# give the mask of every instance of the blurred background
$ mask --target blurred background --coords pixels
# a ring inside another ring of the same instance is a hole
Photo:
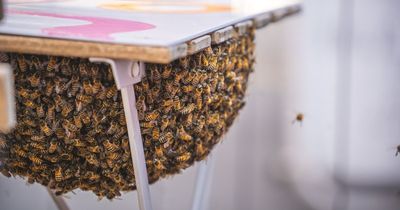
[[[400,31],[399,18],[400,0],[333,0],[329,1],[305,0],[301,14],[270,25],[257,32],[257,64],[255,73],[251,75],[246,106],[224,139],[211,154],[214,168],[210,194],[203,209],[255,209],[291,209],[295,210],[310,209],[358,209],[369,210],[384,209],[400,209],[400,157],[395,157],[396,148],[400,143]],[[52,210],[56,208],[44,188],[36,184],[28,186],[24,180],[0,176],[0,210]],[[198,164],[182,173],[153,184],[151,190],[154,210],[190,209]],[[136,192],[127,193],[119,200],[98,202],[96,197],[90,193],[76,191],[76,195],[70,194],[65,197],[71,209],[137,209]],[[292,123],[298,113],[304,113],[304,123]]]

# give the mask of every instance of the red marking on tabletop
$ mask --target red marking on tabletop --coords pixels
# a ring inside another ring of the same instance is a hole
[[[155,28],[155,26],[150,24],[145,23],[136,21],[116,19],[110,18],[96,17],[92,17],[69,15],[64,15],[41,12],[26,11],[12,10],[7,10],[7,13],[28,15],[49,17],[69,19],[84,21],[90,22],[87,24],[81,25],[67,26],[63,26],[47,28],[43,28],[42,31],[44,34],[55,37],[76,38],[78,37],[83,38],[87,38],[106,41],[109,40],[114,40],[110,35],[114,33],[140,31]]]

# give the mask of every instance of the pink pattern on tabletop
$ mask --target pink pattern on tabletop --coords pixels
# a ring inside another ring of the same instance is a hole
[[[42,31],[45,34],[53,37],[74,38],[88,38],[103,41],[108,41],[113,39],[110,35],[114,33],[140,31],[155,28],[155,26],[150,24],[145,23],[136,21],[108,18],[98,17],[77,16],[73,15],[64,15],[41,12],[26,11],[14,10],[8,10],[5,12],[12,14],[19,14],[28,15],[49,17],[70,19],[84,21],[88,21],[88,24],[71,26],[63,26],[47,28],[43,28]]]

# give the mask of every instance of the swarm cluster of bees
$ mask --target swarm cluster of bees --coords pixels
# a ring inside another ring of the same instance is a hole
[[[77,189],[93,191],[99,198],[105,197],[111,199],[121,195],[121,191],[135,190],[134,175],[125,119],[121,97],[115,85],[111,69],[108,65],[91,63],[86,59],[7,53],[0,53],[0,61],[10,63],[14,69],[15,77],[18,126],[10,134],[0,134],[0,171],[6,176],[20,176],[26,178],[28,183],[39,183],[55,190],[57,196]],[[205,158],[213,147],[228,129],[243,106],[248,77],[252,71],[254,62],[254,29],[250,28],[245,36],[236,37],[221,44],[215,45],[200,52],[165,65],[157,64],[146,64],[146,75],[140,83],[134,86],[137,100],[136,105],[140,121],[149,180],[152,183],[165,176],[178,173],[195,162]]]

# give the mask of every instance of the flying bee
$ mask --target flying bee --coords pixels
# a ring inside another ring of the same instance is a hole
[[[28,66],[24,57],[24,55],[20,54],[19,54],[17,58],[17,62],[20,70],[22,71],[20,72],[25,72],[27,70]]]
[[[58,146],[58,144],[56,140],[52,140],[49,145],[48,151],[50,154],[55,152],[57,150]]]
[[[298,113],[295,118],[292,122],[292,124],[296,123],[297,122],[301,125],[302,125],[304,118],[304,114],[302,113]]]
[[[72,105],[69,103],[65,103],[62,108],[61,114],[63,117],[67,117],[69,113],[72,113],[70,112],[74,109],[73,105]]]
[[[47,136],[51,136],[53,134],[53,130],[46,124],[48,123],[42,122],[40,124],[40,128],[43,133]]]
[[[176,160],[179,162],[184,162],[188,161],[191,157],[191,153],[189,152],[185,152],[184,154],[177,157]]]
[[[177,131],[177,134],[178,138],[184,141],[188,141],[192,140],[192,136],[191,136],[187,133],[183,127],[184,126],[180,126]]]
[[[30,155],[29,158],[33,163],[37,165],[41,165],[43,161],[43,160],[33,155]]]
[[[170,132],[165,132],[167,133],[163,133],[160,135],[159,142],[163,144],[173,139],[173,134]]]
[[[107,131],[107,134],[111,135],[117,132],[118,130],[118,124],[114,122],[111,122],[110,126]]]
[[[148,114],[146,114],[145,119],[147,122],[156,120],[159,116],[159,112],[158,111],[154,111]]]
[[[169,121],[168,116],[164,115],[161,120],[161,127],[160,127],[163,132],[168,126],[169,124]]]
[[[111,153],[115,152],[118,148],[118,146],[112,143],[108,140],[104,140],[106,141],[103,141],[103,145],[106,150]]]
[[[55,70],[55,66],[57,63],[57,57],[53,56],[50,56],[49,61],[47,67],[47,71],[48,71],[50,72]]]
[[[157,128],[153,128],[152,133],[152,137],[154,140],[158,140],[160,137],[160,132],[159,128],[155,127]]]
[[[62,169],[63,168],[59,167],[55,170],[55,175],[54,175],[56,183],[57,182],[61,182],[63,179]]]
[[[27,79],[32,87],[38,87],[40,84],[40,77],[38,73],[37,73],[33,74],[34,75],[28,77]]]
[[[192,112],[193,112],[196,107],[197,106],[193,103],[191,103],[185,107],[183,107],[180,111],[181,114],[188,114]]]

